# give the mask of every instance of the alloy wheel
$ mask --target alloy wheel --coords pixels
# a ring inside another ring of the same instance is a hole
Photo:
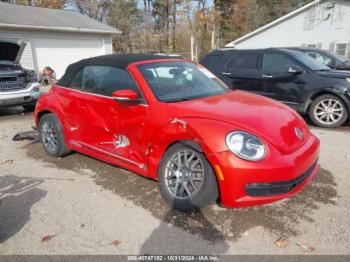
[[[199,190],[202,185],[205,173],[204,170],[204,166],[200,156],[196,151],[188,149],[184,149],[177,152],[171,156],[166,165],[165,174],[165,183],[168,190],[172,196],[177,198],[184,199],[190,198],[194,194],[199,191]]]
[[[41,136],[42,142],[47,150],[51,152],[55,152],[58,146],[58,138],[54,127],[52,123],[46,122],[44,122],[41,129]]]
[[[338,100],[334,99],[324,99],[326,100],[322,100],[315,106],[314,111],[314,115],[317,121],[318,121],[323,124],[327,125],[331,125],[336,123],[342,119],[344,112],[344,108],[342,104]]]

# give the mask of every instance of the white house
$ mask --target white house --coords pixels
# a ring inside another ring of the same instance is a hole
[[[42,70],[46,65],[51,67],[56,71],[57,79],[62,76],[66,68],[71,63],[86,58],[94,56],[112,53],[112,36],[121,33],[119,30],[94,20],[77,12],[71,11],[52,9],[34,7],[0,2],[0,38],[20,39],[27,43],[21,59],[21,63],[23,67],[36,70],[37,71]]]
[[[239,49],[265,48],[270,47],[315,47],[329,50],[350,58],[350,0],[316,0],[266,25],[226,45],[226,47],[235,47]]]

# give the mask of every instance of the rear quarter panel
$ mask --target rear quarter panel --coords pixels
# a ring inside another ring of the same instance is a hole
[[[69,144],[68,142],[70,139],[70,135],[69,130],[67,126],[65,114],[65,112],[56,94],[55,89],[58,88],[54,86],[49,92],[40,96],[39,100],[38,100],[34,114],[35,123],[37,127],[41,116],[46,113],[53,113],[57,117],[61,124],[63,128],[64,132],[64,134],[67,145]]]

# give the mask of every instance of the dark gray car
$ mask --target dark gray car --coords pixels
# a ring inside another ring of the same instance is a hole
[[[313,48],[305,48],[294,47],[290,48],[287,49],[290,49],[297,50],[304,53],[308,55],[317,61],[324,64],[333,69],[338,70],[350,70],[350,60],[346,58],[345,57],[329,51],[321,49]]]
[[[323,127],[336,127],[342,124],[349,119],[350,103],[350,72],[333,70],[321,63],[319,63],[307,55],[299,51],[286,49],[268,48],[270,49],[240,50],[235,49],[223,50],[216,50],[206,55],[200,63],[206,67],[230,87],[234,89],[238,89],[258,94],[283,102],[296,110],[300,113],[309,115],[314,124]]]

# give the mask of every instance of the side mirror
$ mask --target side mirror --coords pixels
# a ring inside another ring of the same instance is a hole
[[[303,73],[303,70],[301,68],[294,66],[289,66],[286,72],[291,74],[295,74],[295,75]]]
[[[138,98],[138,93],[137,93],[134,91],[129,89],[126,89],[122,90],[118,90],[112,93],[112,96],[114,100],[118,102],[131,103],[139,103],[140,101]]]

